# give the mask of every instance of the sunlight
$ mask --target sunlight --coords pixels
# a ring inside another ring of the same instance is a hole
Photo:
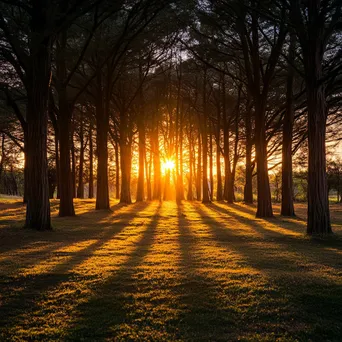
[[[175,167],[175,161],[171,159],[166,159],[164,163],[162,165],[162,173],[165,174],[167,170],[168,171],[172,171]]]

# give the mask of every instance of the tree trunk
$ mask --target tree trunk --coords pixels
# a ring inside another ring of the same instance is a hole
[[[214,197],[214,186],[213,167],[213,137],[211,131],[210,133],[210,142],[209,163],[209,167],[210,173],[209,177],[210,181],[210,200],[212,201]],[[212,132],[212,129],[210,125],[210,129]]]
[[[48,178],[47,155],[47,113],[51,68],[50,43],[49,39],[42,39],[43,33],[39,33],[32,35],[31,50],[31,67],[26,78],[28,83],[27,92],[28,100],[27,115],[27,203],[25,227],[38,230],[51,230]],[[33,21],[34,30],[41,24],[36,20],[39,20],[39,14]]]
[[[24,169],[24,186],[23,203],[26,204],[27,204],[27,193],[28,185],[27,174],[28,170],[27,165],[27,157],[28,159],[27,152],[27,127],[24,131]]]
[[[200,125],[202,129],[202,137],[203,159],[203,165],[202,176],[203,192],[202,203],[208,203],[210,202],[210,198],[208,182],[208,144],[207,127],[208,123],[207,110],[207,100],[206,98],[207,94],[206,90],[207,76],[207,72],[205,68],[204,72],[203,83],[203,91],[202,95],[203,105],[203,121],[202,125]]]
[[[217,193],[216,197],[217,201],[222,201],[223,199],[222,177],[221,168],[221,150],[220,146],[221,132],[221,114],[220,109],[218,109],[217,113],[217,117],[216,138],[216,157],[217,177]]]
[[[152,139],[151,143],[153,152],[153,167],[154,171],[153,198],[155,200],[161,200],[161,167],[160,162],[159,143],[159,139],[158,120],[157,115],[158,114],[154,113],[153,120],[153,126]]]
[[[240,85],[239,88],[238,102],[237,103],[235,119],[235,130],[234,135],[235,133],[234,146],[234,152],[232,169],[231,176],[232,181],[231,182],[231,189],[233,200],[234,202],[235,200],[235,181],[237,164],[239,160],[238,150],[239,138],[239,131],[240,113],[241,93],[242,85]]]
[[[252,107],[252,103],[250,99],[248,99],[246,109],[245,119],[246,139],[246,164],[245,175],[244,198],[244,202],[248,204],[253,204],[253,185],[252,180],[253,176],[252,155],[252,117],[251,113]]]
[[[147,160],[146,152],[146,148],[145,151],[145,170],[146,174],[147,190],[147,200],[150,201],[152,200],[152,190],[151,183],[152,165],[152,153],[150,150],[149,156],[149,160]]]
[[[90,121],[89,128],[89,183],[88,198],[91,199],[94,197],[94,185],[93,166],[93,132],[92,121]]]
[[[141,202],[145,200],[145,169],[146,151],[145,120],[145,104],[143,90],[144,75],[141,56],[139,56],[139,81],[140,85],[139,94],[140,113],[139,113],[137,122],[139,137],[139,142],[138,146],[139,150],[139,168],[138,173],[137,192],[136,201]]]
[[[308,178],[308,215],[307,232],[309,235],[320,234],[328,234],[332,233],[330,218],[327,181],[326,168],[326,148],[325,143],[327,110],[324,86],[317,84],[312,84],[308,82],[307,86],[308,108],[308,139],[309,155]]]
[[[74,216],[75,214],[73,202],[74,192],[74,187],[70,165],[70,129],[71,119],[68,106],[62,99],[61,93],[59,96],[60,100],[59,107],[59,117],[58,121],[59,127],[60,156],[59,161],[60,172],[59,183],[60,197],[59,216],[63,217],[66,216]]]
[[[71,138],[71,150],[72,166],[71,170],[72,186],[72,190],[73,198],[76,198],[76,154],[74,140],[74,130],[72,129],[71,135],[70,140]]]
[[[255,129],[256,163],[257,161],[257,186],[258,196],[257,211],[256,216],[260,218],[273,217],[269,179],[268,173],[267,150],[266,131],[265,114],[265,110],[266,110],[264,101],[261,100],[256,102],[255,107],[256,112]]]
[[[138,176],[137,193],[136,201],[139,202],[144,201],[144,184],[145,156],[145,132],[144,119],[143,117],[139,117],[138,121],[139,139],[139,172]]]
[[[116,199],[120,199],[120,166],[119,149],[119,145],[117,141],[115,141],[115,162],[116,174],[115,183],[116,195]]]
[[[13,195],[17,196],[18,194],[18,189],[16,180],[14,175],[13,164],[11,164],[10,169],[11,181],[12,195]]]
[[[201,140],[201,136],[199,132],[198,135],[198,147],[197,166],[197,171],[196,190],[196,198],[199,202],[201,199],[201,183],[202,176],[201,161],[202,157],[201,146],[202,148]]]
[[[101,71],[98,71],[97,78],[97,90],[98,92],[97,96],[96,109],[96,124],[97,126],[96,135],[98,163],[97,168],[97,185],[96,206],[96,210],[106,210],[110,209],[109,195],[108,180],[108,142],[109,120],[109,115],[108,108],[104,108],[104,102],[102,78]]]
[[[60,134],[55,133],[55,157],[56,173],[57,191],[57,199],[60,199],[60,166],[59,149],[59,142],[58,135]]]
[[[171,196],[171,186],[170,181],[171,183],[171,171],[168,169],[166,172],[165,177],[164,188],[164,192],[163,199],[164,201],[168,201],[172,199]]]
[[[295,216],[294,206],[293,191],[292,155],[292,145],[293,133],[294,113],[293,92],[294,74],[294,70],[292,66],[295,58],[295,52],[296,36],[292,32],[289,50],[289,55],[287,83],[286,105],[286,109],[283,124],[283,133],[282,156],[282,185],[281,189],[282,193],[281,204],[281,215],[286,216]]]
[[[1,188],[2,182],[2,178],[4,169],[5,155],[5,135],[3,132],[1,135],[2,140],[1,145],[1,152],[0,169],[0,188],[2,191],[2,186]]]
[[[179,157],[179,171],[177,181],[178,200],[181,201],[185,199],[184,194],[183,172],[183,111],[181,111],[180,116],[179,136],[179,148],[180,152]]]
[[[325,51],[328,26],[322,19],[319,7],[309,3],[308,7],[309,17],[307,28],[308,32],[307,36],[301,35],[300,40],[302,46],[306,80],[306,86],[308,110],[308,210],[307,233],[310,235],[320,234],[319,235],[332,233],[330,218],[329,203],[329,195],[326,170],[326,126],[328,111],[326,100],[326,84],[324,84],[323,65]]]
[[[231,169],[230,152],[229,130],[229,126],[228,122],[225,126],[224,135],[224,149],[225,171],[225,180],[224,195],[224,199],[229,203],[233,203],[234,201],[232,177]]]
[[[208,159],[208,154],[207,135],[206,130],[205,128],[202,134],[203,155],[203,171],[202,169],[203,176],[202,181],[203,179],[203,192],[202,203],[209,203],[210,201],[208,183],[208,175],[207,177],[208,171],[208,164],[207,157]]]
[[[80,121],[80,135],[79,133],[80,141],[80,151],[79,170],[78,181],[77,194],[77,198],[83,199],[84,197],[84,182],[83,178],[84,168],[84,152],[85,148],[84,137],[84,132],[83,113],[81,110]]]
[[[75,214],[73,203],[74,191],[74,185],[72,182],[72,175],[70,167],[70,140],[71,128],[72,108],[68,101],[65,80],[67,76],[67,72],[65,51],[67,39],[67,35],[66,31],[59,34],[59,39],[57,40],[56,57],[56,87],[58,95],[59,110],[58,121],[57,120],[60,148],[59,171],[59,183],[60,197],[59,216],[63,217],[66,216],[74,216]]]
[[[192,137],[191,130],[190,128],[189,135],[189,175],[188,186],[187,199],[188,201],[192,201],[193,199],[193,188],[192,190],[193,184],[193,156],[192,141]]]
[[[224,195],[224,199],[229,203],[233,203],[234,199],[232,188],[232,176],[231,172],[230,149],[230,118],[228,118],[226,104],[226,94],[225,79],[223,76],[222,85],[222,105],[224,124],[224,150],[225,172],[225,178]]]
[[[128,204],[132,204],[130,188],[131,172],[131,147],[129,142],[127,142],[121,141],[120,149],[121,165],[121,186],[120,203]]]

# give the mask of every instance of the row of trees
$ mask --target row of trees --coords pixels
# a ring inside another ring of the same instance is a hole
[[[73,197],[83,198],[86,182],[89,197],[96,195],[96,209],[109,209],[109,161],[113,159],[117,195],[122,203],[131,203],[131,173],[137,171],[137,200],[171,198],[171,181],[175,184],[177,201],[196,198],[208,202],[214,199],[234,202],[237,169],[244,165],[244,202],[253,203],[253,175],[257,180],[257,217],[273,217],[269,171],[281,164],[282,215],[294,216],[292,154],[308,150],[308,233],[331,233],[326,168],[326,140],[339,140],[341,69],[341,5],[339,1],[254,0],[236,1],[171,1],[144,0],[111,2],[85,0],[52,2],[43,0],[31,2],[1,3],[0,27],[1,89],[3,103],[1,132],[25,154],[25,200],[27,204],[26,227],[43,230],[51,228],[49,201],[55,181],[60,202],[59,216],[74,216]]]

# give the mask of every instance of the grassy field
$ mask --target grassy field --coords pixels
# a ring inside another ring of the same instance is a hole
[[[20,202],[12,200],[0,200],[0,341],[103,341],[107,340],[174,341],[237,341],[342,341],[342,205],[331,205],[335,237],[327,239],[310,239],[305,236],[305,206],[297,205],[297,219],[285,219],[278,216],[270,220],[254,219],[255,208],[241,204],[228,205],[223,203],[203,204],[185,202],[179,206],[173,202],[155,202],[121,206],[113,202],[113,212],[95,212],[92,200],[76,201],[77,218],[56,218],[58,202],[52,201],[54,232],[42,232],[22,230],[24,207]]]

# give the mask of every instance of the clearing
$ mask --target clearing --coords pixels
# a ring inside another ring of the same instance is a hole
[[[215,340],[270,341],[321,340],[338,341],[342,335],[342,205],[331,205],[335,237],[325,239],[310,239],[305,236],[305,205],[297,205],[298,218],[288,219],[279,217],[279,207],[275,206],[276,218],[268,220],[254,219],[255,207],[241,204],[228,205],[220,201],[207,205],[196,202],[185,202],[179,206],[173,202],[151,202],[122,206],[113,201],[113,212],[95,212],[93,200],[75,200],[77,218],[57,218],[58,201],[52,201],[54,231],[41,233],[22,229],[25,208],[19,201],[2,200],[0,204],[0,341],[49,340],[61,341],[145,340],[202,341]]]

